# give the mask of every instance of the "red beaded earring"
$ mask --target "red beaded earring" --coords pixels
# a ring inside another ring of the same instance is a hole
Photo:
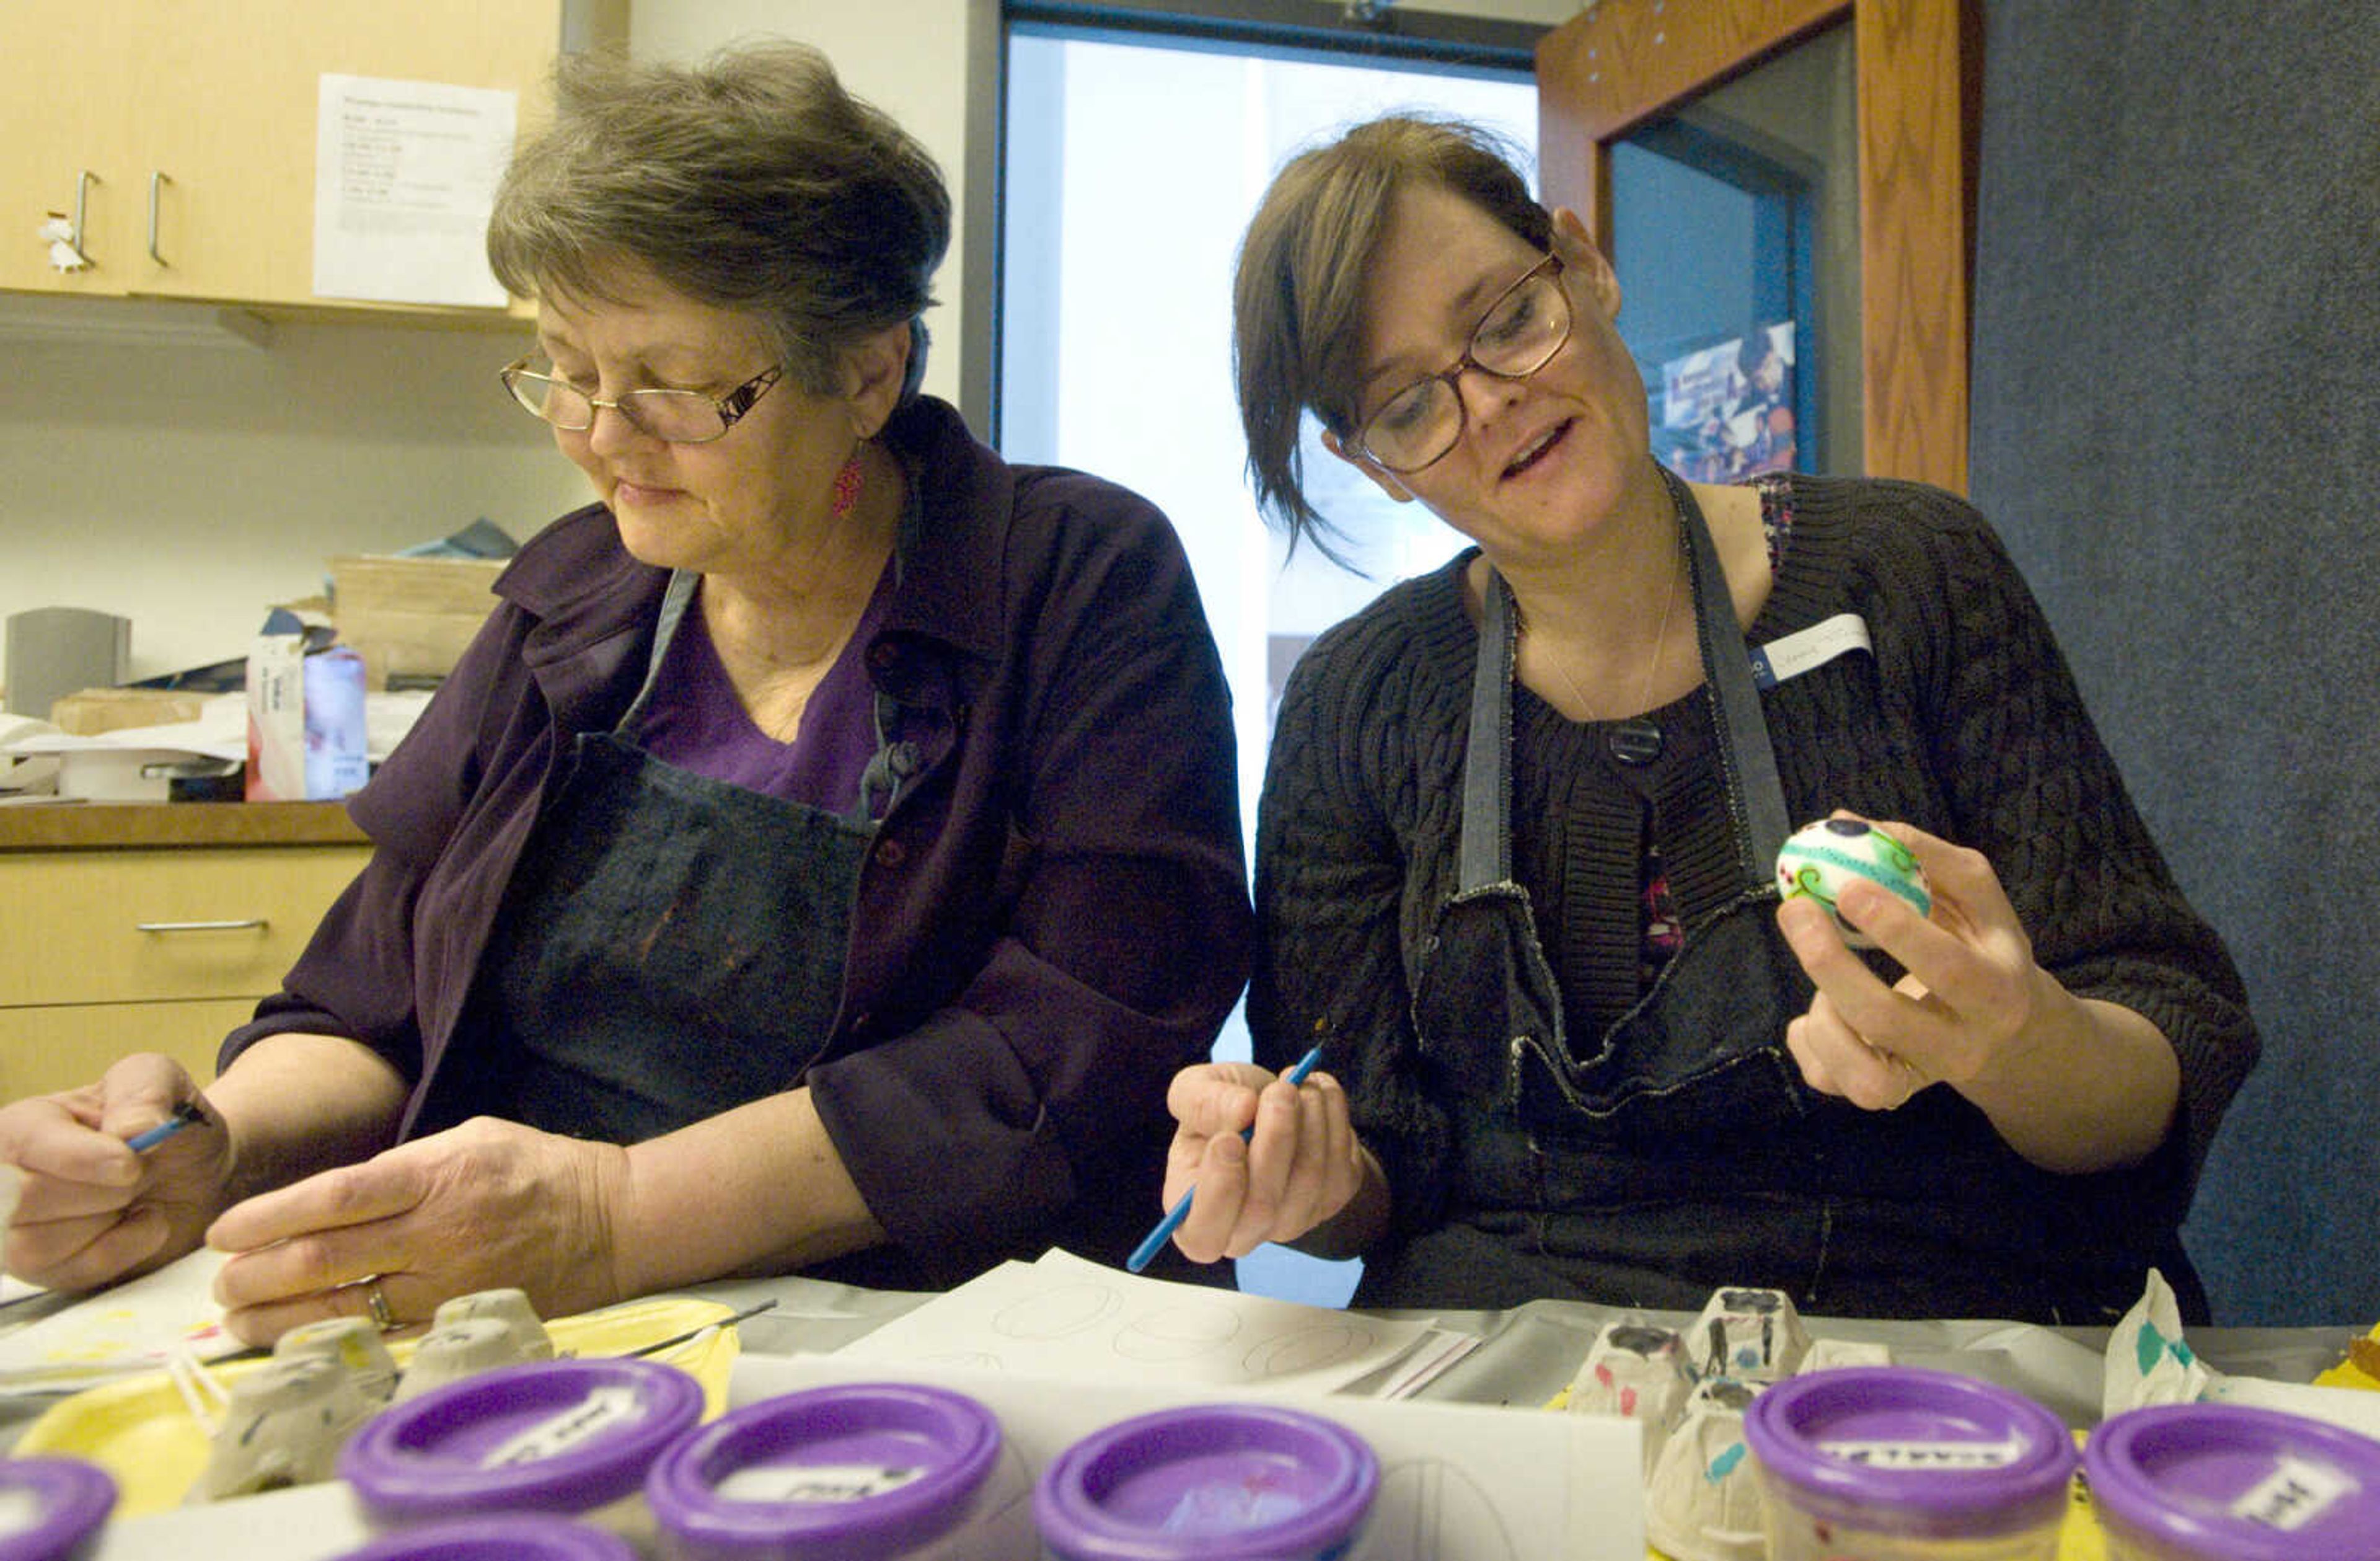
[[[856,508],[862,490],[863,475],[860,460],[856,451],[844,464],[833,478],[830,510],[836,519],[846,518]]]

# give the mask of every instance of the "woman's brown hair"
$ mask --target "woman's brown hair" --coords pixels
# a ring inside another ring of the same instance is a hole
[[[1512,149],[1491,132],[1465,122],[1394,115],[1367,122],[1290,161],[1276,177],[1242,241],[1234,288],[1234,368],[1250,476],[1261,511],[1289,530],[1293,543],[1310,537],[1330,556],[1333,529],[1305,495],[1299,437],[1303,413],[1311,409],[1326,430],[1344,440],[1355,432],[1366,276],[1401,189],[1433,183],[1470,201],[1537,250],[1549,247],[1551,216],[1530,194]]]

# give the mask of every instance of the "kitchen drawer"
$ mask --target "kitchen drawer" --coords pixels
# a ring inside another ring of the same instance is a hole
[[[163,1052],[181,1062],[201,1084],[212,1079],[215,1055],[224,1036],[252,1015],[253,999],[0,1008],[0,1102],[68,1089],[96,1080],[114,1061],[137,1051]]]
[[[182,849],[0,853],[0,1006],[135,1003],[215,997],[255,997],[275,991],[322,913],[370,858],[368,845]]]

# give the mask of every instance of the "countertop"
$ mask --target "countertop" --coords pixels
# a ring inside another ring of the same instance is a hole
[[[0,853],[39,850],[152,848],[264,846],[365,845],[369,838],[348,818],[342,802],[42,803],[0,807]]]

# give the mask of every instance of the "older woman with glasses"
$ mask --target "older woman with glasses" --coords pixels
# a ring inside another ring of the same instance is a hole
[[[940,1287],[1054,1243],[1120,1258],[1160,1188],[1168,1079],[1205,1053],[1243,985],[1250,940],[1227,691],[1182,547],[1149,504],[1087,475],[1006,465],[918,386],[928,287],[949,238],[949,199],[928,153],[801,47],[758,46],[692,67],[565,60],[554,125],[519,152],[500,191],[488,244],[499,277],[539,303],[538,352],[503,371],[504,384],[589,479],[598,501],[544,530],[504,573],[489,626],[352,809],[377,848],[276,995],[230,1038],[205,1093],[160,1056],[129,1058],[92,1087],[0,1111],[0,1156],[27,1173],[6,1250],[9,1270],[47,1285],[87,1287],[207,1243],[230,1254],[216,1287],[236,1334],[255,1341],[330,1314],[418,1323],[456,1292],[517,1285],[549,1315],[728,1274],[797,1270],[902,1289]],[[127,1141],[184,1105],[196,1122],[139,1155]]]
[[[1951,495],[1904,483],[1785,476],[1742,487],[1688,485],[1653,462],[1644,380],[1617,333],[1618,283],[1574,215],[1543,210],[1490,142],[1460,126],[1390,118],[1298,157],[1278,177],[1245,238],[1235,303],[1241,405],[1258,497],[1301,538],[1325,530],[1301,483],[1299,421],[1395,500],[1417,500],[1475,545],[1439,571],[1398,585],[1312,646],[1284,691],[1258,825],[1255,1065],[1202,1065],[1177,1079],[1168,1201],[1196,1189],[1177,1245],[1205,1262],[1272,1239],[1366,1261],[1359,1304],[1498,1308],[1545,1296],[1692,1309],[1720,1286],[1777,1287],[1826,1312],[2104,1320],[2136,1299],[2154,1263],[2204,1312],[2176,1233],[2216,1125],[2258,1049],[2232,963],[2170,880],[2087,716],[2046,623],[1986,524]],[[1883,822],[1931,878],[1930,916],[1869,883],[1841,892],[1840,915],[1881,951],[1856,954],[1817,903],[1779,899],[1773,869],[1788,829],[1843,811]],[[1295,1087],[1277,1072],[1319,1044],[1324,1068]]]

